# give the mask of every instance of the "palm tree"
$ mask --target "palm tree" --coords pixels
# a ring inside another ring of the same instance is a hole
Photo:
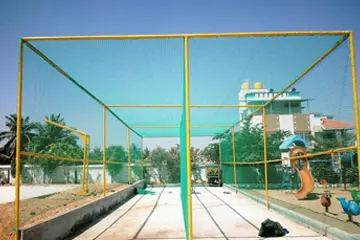
[[[355,135],[356,134],[345,131],[338,131],[333,133],[331,138],[326,132],[319,132],[314,136],[310,135],[310,140],[313,141],[314,145],[314,152],[327,150],[350,146],[354,145],[355,143]]]
[[[6,120],[5,125],[8,129],[0,132],[0,141],[6,141],[4,145],[4,151],[6,155],[10,158],[11,166],[11,173],[14,178],[15,176],[15,155],[16,151],[17,131],[17,114],[12,114],[6,117],[5,115]],[[30,121],[30,119],[27,115],[27,117],[21,119],[21,150],[25,150],[28,143],[30,143],[31,139],[37,135],[34,131],[36,129],[36,125]]]
[[[150,156],[150,151],[147,146],[143,151],[143,153],[142,157],[145,162]]]
[[[65,130],[64,129],[48,123],[42,124],[38,122],[36,128],[38,132],[38,136],[36,145],[36,152],[46,153],[50,149],[52,144],[59,143],[66,143],[70,147],[77,147],[78,136],[69,131]],[[59,113],[56,115],[52,114],[46,117],[50,121],[64,125],[66,125],[64,120]]]
[[[1,149],[0,147],[0,165],[10,164],[10,157],[7,155],[6,150],[3,146]]]

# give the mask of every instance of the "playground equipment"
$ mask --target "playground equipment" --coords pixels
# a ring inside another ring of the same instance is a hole
[[[332,195],[331,195],[330,191],[325,191],[325,192],[321,197],[321,205],[325,207],[325,211],[328,212],[328,209],[331,205],[331,199]]]
[[[360,214],[360,208],[359,204],[360,200],[360,193],[355,190],[351,190],[348,192],[350,192],[352,196],[352,200],[350,200],[346,201],[346,198],[340,197],[342,198],[336,198],[340,203],[343,209],[343,214],[347,214],[349,219],[349,221],[353,221],[353,216],[356,216]]]
[[[315,184],[312,176],[308,168],[308,161],[307,157],[302,157],[304,158],[296,159],[291,159],[291,166],[296,169],[300,178],[301,182],[301,186],[298,190],[296,194],[295,194],[298,199],[302,199],[306,198],[307,195],[314,190],[315,186]],[[290,157],[295,157],[299,156],[304,155],[307,153],[306,148],[302,147],[299,147],[295,146],[297,147],[292,147],[290,151]]]

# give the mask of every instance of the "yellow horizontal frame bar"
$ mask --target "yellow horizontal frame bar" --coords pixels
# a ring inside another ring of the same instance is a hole
[[[33,45],[26,41],[24,41],[24,44],[31,50],[46,62],[62,75],[70,81],[72,82],[82,90],[89,96],[98,103],[109,110],[110,113],[122,123],[126,126],[128,127],[128,124],[126,123],[120,118],[110,109],[107,108],[105,104],[101,101],[94,95],[84,87],[80,84],[66,72],[56,64],[49,58],[43,53]],[[141,135],[135,131],[136,130],[131,129],[134,133],[141,137]]]
[[[143,129],[175,129],[180,128],[180,126],[131,126],[129,127],[136,129],[134,128]],[[190,126],[190,128],[198,128],[202,129],[213,128],[228,128],[232,126],[228,125],[211,125],[209,126]]]
[[[180,138],[180,135],[172,136],[147,136],[146,135],[142,137],[145,139],[146,138]],[[206,134],[202,135],[193,135],[189,136],[192,138],[201,137],[213,137],[216,135],[214,134]]]
[[[49,154],[42,154],[31,152],[22,151],[20,154],[23,156],[34,157],[41,158],[45,158],[62,161],[82,162],[83,162],[83,159],[79,159],[68,157],[62,157]],[[107,161],[108,164],[128,164],[128,162],[121,162]],[[89,163],[103,163],[103,161],[101,160],[88,160]],[[141,166],[141,163],[132,163],[133,166]]]
[[[191,38],[205,38],[228,37],[261,37],[284,36],[310,36],[333,35],[343,35],[348,34],[352,31],[344,31],[338,30],[340,31],[290,31],[268,32],[245,32],[223,33],[197,33],[175,34],[159,34],[155,35],[151,34],[147,35],[115,35],[83,36],[59,36],[37,37],[23,37],[22,39],[25,41],[29,41],[68,40],[115,40],[138,39],[159,39],[182,38],[186,37]]]
[[[76,162],[83,162],[83,159],[79,159],[67,157],[63,157],[47,154],[42,154],[31,152],[22,151],[20,154],[23,156],[35,157],[40,158],[47,158],[55,160],[60,160]]]
[[[83,132],[72,128],[59,123],[57,123],[47,119],[44,119],[45,122],[52,125],[62,128],[66,130],[74,132],[79,134],[80,135],[84,136],[87,135],[87,134]]]
[[[111,108],[181,108],[184,106],[180,104],[109,104],[111,105],[106,105],[106,107]],[[189,108],[261,108],[264,106],[262,105],[244,105],[228,104],[230,105],[222,104],[194,104],[189,106],[191,107]]]
[[[281,159],[268,160],[267,163],[273,163],[280,162],[288,160],[292,160],[304,158],[309,158],[317,156],[325,155],[329,155],[335,153],[343,152],[357,149],[357,147],[355,146],[350,146],[352,147],[347,147],[330,150],[316,153],[309,154],[293,157],[292,157]],[[237,165],[251,165],[264,164],[264,161],[259,161],[255,162],[236,162]],[[229,165],[235,164],[232,162],[222,162],[222,164]]]

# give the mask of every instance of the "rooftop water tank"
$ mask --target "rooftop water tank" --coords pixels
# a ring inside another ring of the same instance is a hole
[[[254,89],[263,89],[263,84],[260,82],[256,82],[254,85]]]
[[[248,81],[246,81],[241,85],[241,89],[245,89],[244,90],[246,89],[247,91],[250,87],[250,85]]]

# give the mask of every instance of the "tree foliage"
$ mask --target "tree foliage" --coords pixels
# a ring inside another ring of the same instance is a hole
[[[9,159],[11,163],[11,174],[14,178],[15,176],[16,161],[15,158],[16,149],[17,133],[17,114],[12,114],[8,116],[5,116],[6,120],[5,125],[8,128],[4,131],[0,131],[0,142],[5,141],[1,158],[4,160]],[[36,129],[36,125],[30,121],[30,117],[26,117],[21,119],[21,150],[25,150],[26,147],[31,140],[37,134],[33,131]]]

